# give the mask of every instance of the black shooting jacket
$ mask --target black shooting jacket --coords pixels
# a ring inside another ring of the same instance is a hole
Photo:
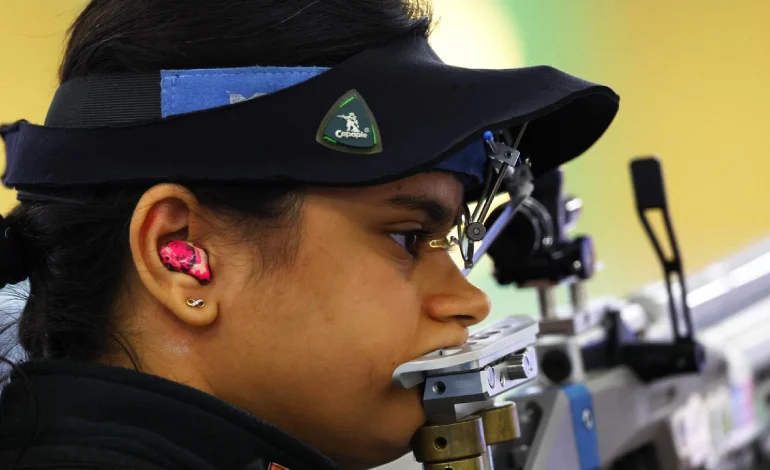
[[[21,364],[0,394],[0,469],[98,469],[123,470],[324,470],[337,468],[333,462],[322,454],[271,425],[210,395],[178,383],[132,370],[93,364],[53,361]]]

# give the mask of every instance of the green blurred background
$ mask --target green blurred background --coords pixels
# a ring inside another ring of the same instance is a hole
[[[493,68],[548,64],[583,78],[612,86],[621,96],[620,114],[606,135],[585,155],[565,167],[568,190],[584,199],[584,213],[576,231],[593,235],[604,269],[588,286],[592,295],[623,295],[659,278],[660,271],[634,212],[628,165],[633,156],[656,154],[663,160],[671,209],[687,271],[692,273],[770,233],[768,184],[761,181],[770,170],[766,143],[770,128],[770,61],[767,54],[770,43],[770,2],[759,0],[732,2],[705,0],[662,1],[478,0],[433,0],[439,23],[432,42],[445,61],[458,65]],[[0,73],[0,123],[23,118],[40,123],[56,87],[55,77],[66,28],[84,5],[85,0],[0,0],[0,44],[4,45]],[[493,297],[493,317],[513,313],[535,313],[535,294],[497,287],[490,274],[490,264],[486,259],[470,277]],[[0,211],[7,212],[15,202],[13,192],[0,188]]]

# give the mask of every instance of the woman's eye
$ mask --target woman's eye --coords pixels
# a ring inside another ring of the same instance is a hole
[[[411,231],[409,232],[398,232],[389,234],[393,240],[401,246],[407,252],[415,258],[418,254],[419,244],[423,241],[425,234],[420,231]]]

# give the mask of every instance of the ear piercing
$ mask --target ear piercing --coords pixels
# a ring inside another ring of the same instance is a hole
[[[205,305],[205,301],[202,299],[195,299],[189,298],[191,299],[187,299],[186,303],[189,307],[198,308],[203,308]]]

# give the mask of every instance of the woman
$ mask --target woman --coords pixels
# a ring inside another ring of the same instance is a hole
[[[447,236],[488,165],[481,133],[491,124],[522,131],[524,121],[533,120],[520,146],[532,150],[532,172],[539,174],[581,153],[605,131],[618,105],[613,92],[550,69],[499,73],[443,67],[425,42],[430,23],[427,9],[401,0],[270,0],[226,1],[92,0],[74,23],[60,71],[60,85],[44,127],[19,122],[3,129],[9,161],[3,183],[18,190],[21,203],[2,222],[0,262],[3,285],[29,279],[29,294],[17,327],[26,360],[15,369],[0,398],[0,468],[273,469],[371,468],[408,453],[410,437],[424,422],[419,389],[398,389],[390,379],[396,367],[431,351],[464,343],[469,329],[490,314],[488,298],[464,278],[447,252]]]

